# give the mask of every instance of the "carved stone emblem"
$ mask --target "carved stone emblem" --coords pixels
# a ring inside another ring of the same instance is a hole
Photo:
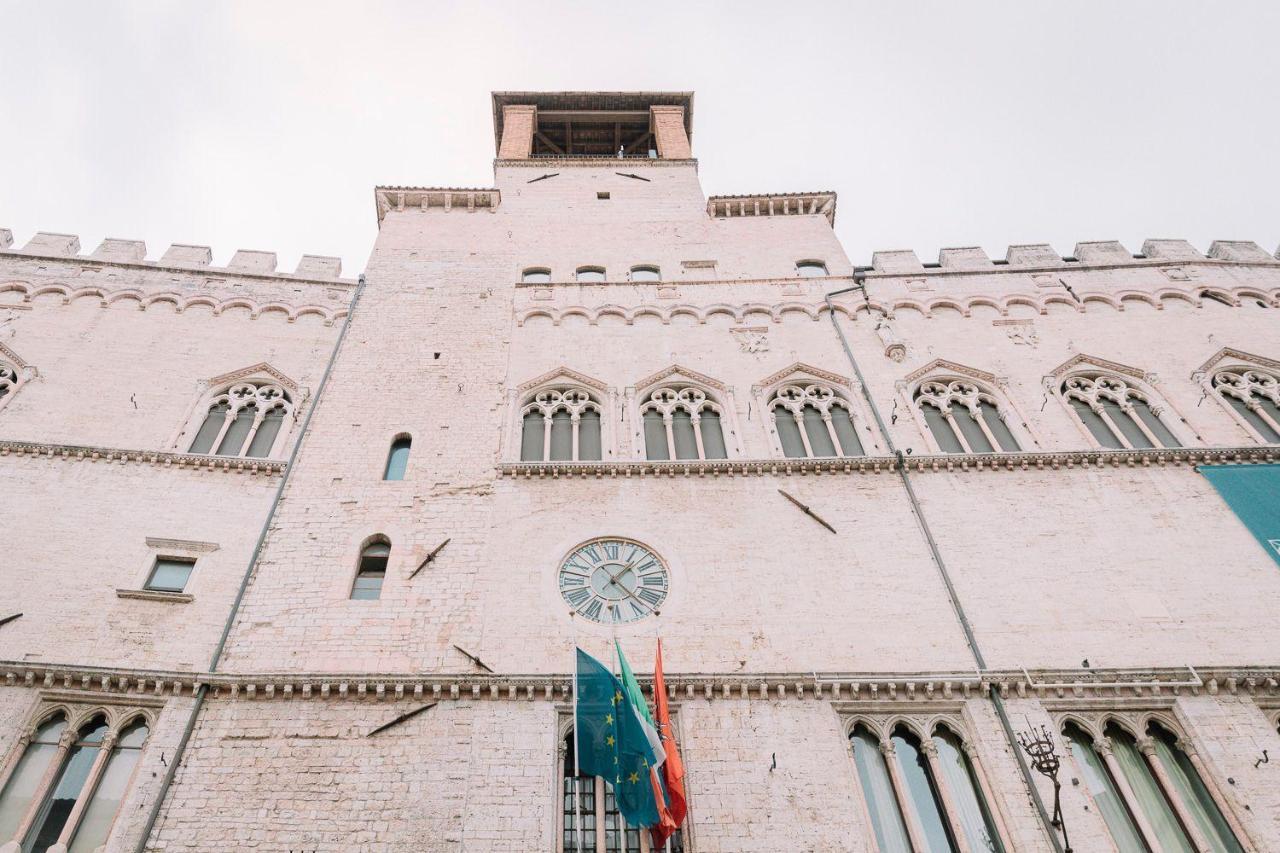
[[[768,327],[762,326],[754,326],[752,327],[735,327],[730,330],[741,351],[750,354],[761,354],[769,351]]]
[[[992,320],[993,326],[1003,327],[1009,340],[1015,344],[1035,347],[1039,342],[1038,334],[1032,320],[1027,319]]]

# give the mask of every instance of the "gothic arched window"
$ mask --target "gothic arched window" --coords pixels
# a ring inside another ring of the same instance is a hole
[[[1062,730],[1095,802],[1120,851],[1144,851],[1153,847],[1169,851],[1213,850],[1240,853],[1243,849],[1192,759],[1172,732],[1153,720],[1141,739],[1113,720],[1105,725],[1099,740],[1071,721]]]
[[[1003,412],[995,396],[969,379],[938,378],[923,381],[915,391],[914,400],[940,449],[947,453],[982,453],[1020,450],[1020,446],[1005,421]]]
[[[597,461],[602,459],[602,430],[601,417],[602,407],[598,399],[584,388],[576,386],[562,386],[539,390],[524,405],[521,418],[521,461]]]
[[[1234,366],[1217,371],[1212,377],[1212,386],[1215,391],[1257,435],[1264,443],[1280,443],[1280,377],[1270,371],[1244,366]]]
[[[293,403],[287,391],[280,385],[267,380],[250,380],[233,384],[207,401],[203,420],[189,448],[191,453],[260,458],[270,457],[275,449],[286,418],[292,412]]]
[[[857,433],[856,425],[850,405],[829,386],[823,383],[805,382],[782,385],[768,402],[783,454],[791,458],[852,456],[863,456],[865,452]]]
[[[1153,406],[1147,396],[1122,378],[1107,374],[1086,374],[1069,377],[1061,387],[1062,394],[1076,414],[1101,447],[1119,449],[1141,449],[1159,447],[1179,447],[1180,443],[1162,420],[1159,408]]]
[[[728,459],[721,416],[723,409],[700,387],[689,385],[669,385],[655,389],[647,395],[639,410],[642,419],[646,458],[650,460],[677,460]]]

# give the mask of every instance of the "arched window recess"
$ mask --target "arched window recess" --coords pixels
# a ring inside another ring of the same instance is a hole
[[[644,379],[627,392],[632,405],[635,443],[640,458],[655,461],[689,461],[726,459],[741,452],[736,441],[737,433],[730,388],[714,379],[676,364]]]
[[[179,448],[189,453],[252,458],[281,458],[284,454],[304,391],[291,379],[265,363],[207,380],[205,393],[198,400],[176,442]]]
[[[612,394],[602,382],[562,367],[519,386],[514,392],[513,407],[516,417],[509,445],[521,462],[555,462],[600,461],[612,455]]]
[[[1067,408],[1073,420],[1095,446],[1106,449],[1131,449],[1170,448],[1184,446],[1171,425],[1181,420],[1151,389],[1153,378],[1134,368],[1085,356],[1077,356],[1054,371],[1045,381],[1049,388]]]
[[[1230,348],[1223,348],[1193,374],[1206,395],[1214,399],[1252,440],[1269,444],[1280,444],[1280,361],[1250,354]]]
[[[763,420],[775,453],[788,458],[827,458],[860,456],[880,451],[878,438],[870,427],[853,382],[840,375],[797,363],[767,378],[752,389],[756,404],[766,416]]]
[[[904,394],[905,402],[934,452],[965,454],[1021,451],[1024,447],[1018,433],[1026,437],[1025,422],[1009,400],[997,389],[999,382],[994,375],[942,360],[938,360],[912,373],[899,387]],[[1014,423],[1021,423],[1023,427],[1015,430]]]

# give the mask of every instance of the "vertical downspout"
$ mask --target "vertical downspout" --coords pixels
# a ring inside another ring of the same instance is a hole
[[[900,476],[915,517],[946,590],[950,603],[980,672],[987,670],[986,662],[912,485],[902,451],[897,449],[845,335],[838,322],[831,297],[856,290],[869,302],[864,284],[865,272],[855,269],[853,276],[855,285],[827,293],[824,297],[830,319],[861,388],[862,394],[890,451],[895,457],[895,467]],[[999,690],[994,684],[989,684],[988,690],[1006,738],[1016,758],[1024,780],[1031,793],[1044,829],[1057,853],[1064,853],[1028,765],[1017,741]]]
[[[260,554],[314,414],[318,407],[366,282],[365,274],[361,274],[343,322],[310,406],[307,411],[268,512],[265,518],[208,667],[209,675],[215,672],[222,656]],[[208,684],[202,683],[197,687],[187,721],[149,813],[146,824],[134,849],[136,853],[144,852],[192,734],[209,689]]]

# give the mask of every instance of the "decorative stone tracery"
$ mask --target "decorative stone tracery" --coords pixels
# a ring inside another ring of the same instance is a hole
[[[1227,347],[1222,349],[1196,371],[1192,378],[1199,382],[1205,393],[1217,401],[1253,440],[1269,444],[1280,443],[1280,361],[1247,353]]]
[[[282,455],[296,415],[303,389],[282,373],[264,363],[209,380],[205,385],[208,390],[200,397],[187,419],[187,425],[176,438],[175,445],[188,453],[251,458],[273,458]]]

